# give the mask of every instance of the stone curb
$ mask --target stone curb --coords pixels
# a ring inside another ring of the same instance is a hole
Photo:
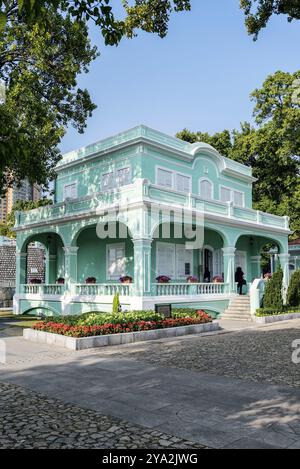
[[[294,319],[300,319],[300,313],[291,313],[287,314],[275,315],[265,316],[261,317],[255,316],[255,322],[262,324],[266,324],[283,321]]]
[[[164,338],[177,337],[192,334],[198,334],[206,332],[210,332],[219,330],[219,324],[216,320],[211,323],[200,324],[170,328],[126,333],[108,335],[104,336],[97,336],[82,338],[75,338],[47,332],[39,331],[33,329],[27,328],[23,330],[23,338],[33,342],[43,343],[60,346],[72,350],[82,350],[92,348],[126,344],[145,341],[156,340]]]

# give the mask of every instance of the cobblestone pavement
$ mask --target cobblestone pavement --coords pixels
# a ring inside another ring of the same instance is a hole
[[[163,449],[200,449],[205,447],[192,442],[126,422],[115,418],[102,415],[98,412],[85,409],[71,404],[67,404],[21,387],[5,383],[0,383],[0,448],[28,448],[51,449],[83,448],[96,449],[101,448],[118,449],[144,448]]]
[[[122,357],[130,356],[136,360],[156,365],[172,367],[205,372],[228,377],[238,378],[242,380],[300,387],[300,364],[296,365],[292,362],[292,342],[296,339],[300,340],[300,320],[294,320],[288,322],[226,334],[216,334],[208,336],[192,336],[174,340],[150,342],[137,345],[133,348],[122,351]]]

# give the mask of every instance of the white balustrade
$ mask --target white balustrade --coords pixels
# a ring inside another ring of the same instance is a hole
[[[94,296],[109,295],[111,296],[118,292],[122,296],[129,296],[131,291],[132,284],[76,284],[76,294],[81,295]]]
[[[226,284],[222,283],[168,283],[164,284],[157,283],[155,286],[156,296],[174,296],[197,295],[219,295],[224,293]]]

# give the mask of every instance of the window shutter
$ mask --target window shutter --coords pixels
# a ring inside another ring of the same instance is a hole
[[[212,199],[213,197],[213,186],[211,182],[207,180],[202,180],[200,183],[200,193],[202,198],[207,199]]]
[[[190,177],[179,174],[177,174],[176,179],[176,189],[179,191],[190,193]]]
[[[239,191],[234,191],[234,203],[236,206],[243,207],[244,203],[243,202],[243,193]]]
[[[231,200],[231,190],[227,188],[223,187],[221,189],[221,201],[226,202],[230,202]]]
[[[174,269],[175,261],[175,245],[164,243],[158,243],[157,248],[157,257],[156,261],[157,269],[157,275],[166,275],[174,279],[175,273],[175,267]]]
[[[157,183],[162,186],[170,188],[172,188],[173,184],[172,183],[172,173],[173,172],[162,169],[159,168],[157,172]]]

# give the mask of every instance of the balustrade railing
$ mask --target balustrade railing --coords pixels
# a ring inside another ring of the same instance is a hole
[[[154,287],[156,296],[167,296],[202,295],[218,295],[226,293],[226,288],[227,284],[223,283],[170,283],[162,284],[158,283],[153,285]]]
[[[64,293],[65,287],[63,284],[23,284],[22,289],[24,294],[32,294],[51,295],[61,295]]]
[[[122,296],[130,296],[132,288],[132,284],[76,284],[76,294],[79,295],[95,296],[108,295],[113,295],[118,292]]]

